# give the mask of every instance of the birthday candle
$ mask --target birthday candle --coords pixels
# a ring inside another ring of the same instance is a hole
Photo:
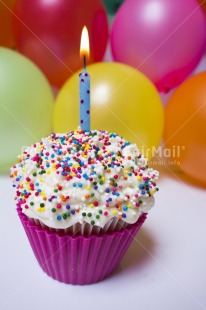
[[[90,77],[87,71],[86,70],[86,62],[88,57],[89,59],[89,40],[87,28],[84,25],[82,32],[80,48],[80,55],[83,59],[84,66],[84,70],[79,75],[79,80],[80,100],[80,126],[82,129],[86,131],[90,131]]]

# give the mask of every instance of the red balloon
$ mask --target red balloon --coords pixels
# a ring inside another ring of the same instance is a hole
[[[106,13],[101,0],[86,0],[37,0],[33,1],[23,0],[17,0],[14,10],[15,15],[13,21],[14,33],[18,50],[29,58],[39,66],[53,85],[60,87],[72,73],[76,71],[82,67],[82,62],[79,55],[80,41],[82,29],[85,24],[88,29],[90,40],[90,56],[89,63],[101,61],[104,55],[108,38],[108,25]]]

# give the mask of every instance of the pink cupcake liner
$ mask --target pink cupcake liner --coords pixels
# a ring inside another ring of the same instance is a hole
[[[90,235],[89,237],[79,236],[72,236],[66,235],[62,236],[54,232],[50,232],[39,225],[31,222],[22,212],[21,208],[18,206],[17,211],[30,243],[37,260],[44,272],[51,277],[61,282],[72,284],[77,284],[81,285],[94,283],[102,280],[111,274],[116,268],[120,262],[134,238],[136,234],[146,219],[146,213],[142,214],[138,221],[134,224],[122,229],[121,231],[106,233],[102,235]]]

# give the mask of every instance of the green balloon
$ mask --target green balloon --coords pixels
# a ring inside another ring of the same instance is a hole
[[[38,141],[43,137],[49,134],[52,129],[52,118],[54,99],[50,85],[42,73],[30,60],[16,52],[13,51],[6,48],[0,48],[0,173],[9,173],[9,168],[17,162],[17,155],[21,153],[22,148]]]
[[[104,0],[104,3],[106,8],[109,15],[113,16],[124,1],[125,0]]]

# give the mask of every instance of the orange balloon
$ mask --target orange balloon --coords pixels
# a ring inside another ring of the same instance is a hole
[[[0,1],[0,45],[6,47],[14,47],[14,40],[12,28],[12,11],[14,4],[16,0],[2,0],[4,1]]]
[[[179,163],[180,168],[188,175],[197,180],[206,183],[206,72],[203,72],[186,80],[174,93],[171,97],[165,110],[166,118],[164,137],[166,148],[171,150],[171,154],[174,160]]]
[[[204,11],[206,14],[206,1],[204,0],[197,0]]]

